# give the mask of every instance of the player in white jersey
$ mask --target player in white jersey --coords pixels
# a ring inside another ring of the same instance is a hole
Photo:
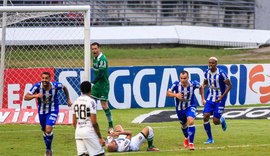
[[[185,148],[189,147],[190,151],[195,149],[194,144],[194,140],[196,129],[194,122],[196,116],[196,112],[197,104],[194,93],[195,89],[199,88],[202,100],[203,102],[204,100],[204,91],[202,86],[196,81],[190,81],[189,78],[189,73],[186,71],[182,71],[179,77],[180,81],[176,81],[172,84],[171,88],[169,88],[166,95],[169,97],[174,97],[175,99],[175,104],[176,112],[182,126],[181,128],[185,138],[183,144]]]
[[[80,97],[78,97],[72,106],[73,116],[73,125],[75,128],[75,137],[77,149],[77,154],[80,156],[88,156],[105,155],[104,152],[105,154],[103,147],[101,147],[105,145],[105,142],[101,135],[96,116],[97,110],[97,105],[95,101],[95,100],[90,97],[91,93],[91,84],[89,81],[85,81],[81,83],[80,87],[82,94]]]
[[[153,145],[153,140],[154,134],[153,129],[149,126],[145,127],[141,132],[136,135],[132,137],[132,133],[133,132],[124,130],[121,125],[116,125],[114,129],[114,132],[111,132],[109,136],[107,137],[106,144],[108,152],[123,152],[134,151],[138,151],[142,145],[145,141],[146,139],[148,142],[148,146],[147,151],[158,151],[160,150]]]
[[[43,137],[46,147],[46,156],[51,156],[52,154],[52,150],[53,132],[53,128],[56,123],[58,115],[59,110],[58,91],[63,90],[65,95],[67,99],[68,106],[71,106],[71,102],[67,88],[61,83],[59,82],[51,82],[51,76],[49,72],[43,72],[41,75],[41,81],[33,85],[29,92],[25,95],[24,100],[29,101],[27,100],[31,100],[35,98],[37,99],[38,107],[39,120],[43,133]]]
[[[226,98],[228,93],[232,87],[232,85],[229,79],[228,78],[227,73],[220,68],[217,67],[217,58],[215,57],[210,57],[208,61],[208,67],[209,67],[204,73],[204,79],[205,77],[203,84],[204,87],[208,86],[208,90],[204,107],[203,114],[204,127],[206,132],[208,136],[207,142],[203,142],[206,144],[210,144],[214,143],[213,136],[212,138],[211,126],[209,120],[210,116],[213,115],[213,123],[216,125],[222,124],[221,125],[224,132],[227,128],[227,125],[225,119],[222,115],[224,113],[225,105]]]

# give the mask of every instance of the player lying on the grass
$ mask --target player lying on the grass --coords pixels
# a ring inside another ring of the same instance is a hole
[[[113,132],[111,132],[107,138],[106,143],[106,145],[108,152],[121,152],[134,151],[138,151],[142,145],[145,141],[146,139],[148,142],[148,146],[147,151],[158,151],[160,150],[153,145],[153,140],[154,134],[153,130],[150,126],[146,126],[146,127],[142,129],[142,131],[136,135],[132,137],[132,133],[133,132],[124,130],[122,126],[120,125],[116,125]]]

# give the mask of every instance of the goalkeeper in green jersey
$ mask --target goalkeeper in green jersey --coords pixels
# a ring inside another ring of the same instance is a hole
[[[96,42],[95,42],[91,44],[91,49],[93,56],[93,63],[94,75],[94,79],[92,82],[93,84],[91,96],[97,100],[100,100],[101,102],[102,107],[105,112],[108,122],[109,126],[108,132],[112,127],[113,129],[113,124],[112,117],[110,109],[108,105],[108,96],[110,88],[110,86],[108,78],[108,62],[105,55],[100,51],[100,44]]]

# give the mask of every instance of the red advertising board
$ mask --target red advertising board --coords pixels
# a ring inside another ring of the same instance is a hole
[[[9,108],[7,103],[11,103],[17,105],[21,105],[21,103],[23,99],[24,93],[28,92],[26,91],[25,90],[25,86],[28,84],[32,84],[32,85],[40,81],[41,81],[41,73],[46,71],[51,73],[51,81],[54,81],[54,68],[9,68],[11,69],[6,69],[4,72],[4,88],[3,101],[2,108]]]

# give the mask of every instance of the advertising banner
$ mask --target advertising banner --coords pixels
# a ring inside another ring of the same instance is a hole
[[[166,92],[173,82],[179,79],[179,73],[183,70],[189,71],[191,80],[196,80],[202,83],[204,78],[203,73],[207,68],[207,66],[134,66],[132,67],[109,67],[109,74],[110,87],[109,98],[109,103],[111,108],[119,109],[136,108],[150,108],[169,107],[174,106],[174,99],[166,97]],[[270,64],[231,64],[229,65],[219,65],[227,74],[233,86],[227,97],[226,105],[262,104],[270,104]],[[31,74],[31,69],[7,69],[5,76],[9,74],[18,74],[18,72],[29,72],[30,77],[21,77],[15,80],[5,81],[4,103],[2,108],[35,108],[35,100],[29,101],[22,100],[23,96],[31,87],[35,83],[40,80],[40,75],[35,75]],[[84,72],[82,68],[55,68],[53,69],[49,68],[55,78],[51,80],[59,81],[66,85],[69,91],[72,103],[80,94],[79,86],[83,79],[82,79]],[[60,97],[61,108],[67,108],[65,98],[61,98],[62,94]],[[201,105],[198,90],[196,90],[196,100],[200,106]],[[93,76],[93,71],[91,71],[91,76]]]
[[[51,73],[51,81],[54,81],[54,68],[13,68],[9,69],[4,70],[4,86],[3,103],[2,107],[5,108],[13,108],[17,109],[24,108],[36,108],[36,104],[35,100],[29,101],[24,101],[23,99],[24,95],[28,92],[33,85],[34,84],[40,81],[41,81],[41,73],[47,71]],[[27,104],[25,105],[22,104]]]
[[[14,124],[12,123],[23,124],[39,124],[39,117],[37,111],[37,109],[0,109],[0,124],[4,124],[9,123]],[[60,109],[57,120],[57,124],[72,124],[72,111],[69,109]]]

